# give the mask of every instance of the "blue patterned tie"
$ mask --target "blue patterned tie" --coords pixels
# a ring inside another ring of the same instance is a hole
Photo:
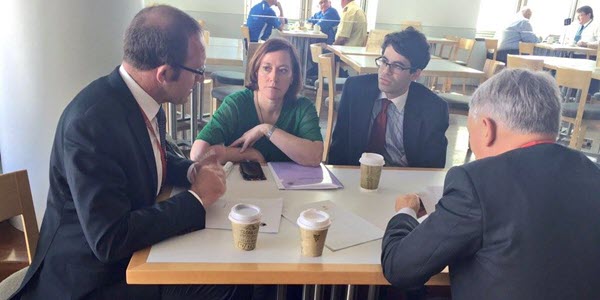
[[[579,29],[576,33],[574,39],[575,43],[580,42],[578,41],[582,39],[581,38],[582,32],[585,27],[582,24]]]

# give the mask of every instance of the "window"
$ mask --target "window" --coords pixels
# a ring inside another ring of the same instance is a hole
[[[500,1],[496,0],[481,0],[479,14],[476,27],[478,32],[492,31],[496,31],[507,25],[514,17],[517,11],[518,0],[504,0]]]
[[[284,17],[291,21],[296,21],[301,19],[302,9],[302,0],[290,0],[288,1],[279,1],[282,3],[282,7],[284,11]],[[248,13],[253,6],[263,1],[261,0],[246,0],[246,18]],[[279,14],[279,9],[275,6],[271,6],[275,11],[278,16]]]
[[[546,0],[528,0],[527,5],[532,11],[532,15],[530,22],[536,35],[544,37],[544,38],[551,34],[556,35],[562,35],[565,29],[563,25],[564,19],[572,17],[571,7],[573,0],[554,0],[550,6]]]

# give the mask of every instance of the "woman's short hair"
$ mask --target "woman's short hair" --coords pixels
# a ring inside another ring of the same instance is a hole
[[[285,50],[290,56],[292,64],[292,75],[293,77],[290,85],[285,95],[285,99],[296,99],[297,95],[302,87],[302,81],[301,68],[297,52],[293,45],[285,39],[277,38],[271,38],[264,43],[258,48],[250,61],[248,70],[249,74],[249,80],[246,87],[252,90],[258,90],[258,72],[262,60],[267,53]]]

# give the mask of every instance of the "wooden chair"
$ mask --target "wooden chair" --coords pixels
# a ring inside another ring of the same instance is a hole
[[[405,20],[400,23],[400,27],[402,31],[403,30],[409,27],[413,27],[414,28],[418,31],[422,32],[422,25],[421,21],[415,21]]]
[[[24,226],[24,232],[29,264],[31,263],[36,251],[39,236],[39,232],[34,209],[32,196],[28,178],[27,171],[22,170],[16,172],[0,175],[0,221],[4,221],[16,216],[20,215]],[[13,274],[0,283],[0,298],[5,299],[12,295],[20,285],[25,275],[27,267]]]
[[[535,43],[531,43],[519,42],[519,54],[522,55],[534,55]]]
[[[509,54],[507,57],[507,68],[513,69],[517,68],[526,69],[533,71],[543,71],[544,63],[543,59],[533,59],[521,57]]]
[[[498,39],[485,38],[485,45],[487,52],[492,54],[492,60],[496,60],[497,54],[498,43]]]
[[[592,72],[566,68],[557,68],[555,77],[558,85],[561,89],[563,100],[561,121],[568,125],[560,134],[559,141],[570,137],[569,143],[569,147],[580,151],[588,125],[600,125],[600,104],[586,104],[589,87],[591,80]],[[575,96],[571,97],[575,89]]]
[[[387,30],[378,29],[374,29],[369,32],[366,43],[366,51],[369,52],[379,52],[383,43],[384,39],[386,35],[392,32],[393,31]]]
[[[457,45],[454,49],[451,60],[455,62],[464,66],[468,65],[476,41],[474,39],[460,38]],[[460,53],[462,53],[467,56],[465,60],[458,60],[459,54]]]
[[[472,96],[463,94],[455,93],[442,93],[438,95],[448,103],[449,111],[450,114],[455,114],[460,115],[467,116],[469,111],[469,105]],[[499,61],[487,59],[485,63],[483,71],[485,75],[484,81],[490,78],[499,72],[506,67],[504,63]],[[469,162],[472,152],[469,146],[463,163]]]
[[[242,24],[240,30],[241,28],[241,34],[244,40],[244,46],[247,51],[248,47],[248,46],[251,40],[250,41],[250,36],[249,29],[246,24]]]
[[[333,129],[334,108],[335,108],[336,87],[330,83],[327,87],[328,95],[327,99],[328,105],[327,123],[324,142],[324,149],[322,161],[326,163]],[[336,68],[335,58],[333,53],[328,53],[319,55],[319,81],[324,82],[326,78],[331,82],[336,82]],[[321,84],[317,92],[316,105],[318,114],[319,114],[323,95],[322,96],[324,84]]]

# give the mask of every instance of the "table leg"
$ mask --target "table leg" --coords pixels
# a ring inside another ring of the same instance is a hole
[[[285,300],[286,298],[286,286],[284,285],[277,285],[277,294],[276,299],[279,300]]]
[[[347,288],[346,296],[346,300],[353,300],[354,298],[355,288],[357,288],[353,285],[348,285]]]
[[[368,288],[368,300],[374,300],[379,298],[379,287],[375,285],[370,285]]]
[[[313,295],[313,287],[315,286],[309,285],[303,285],[302,296],[302,300],[311,300],[311,299]]]

